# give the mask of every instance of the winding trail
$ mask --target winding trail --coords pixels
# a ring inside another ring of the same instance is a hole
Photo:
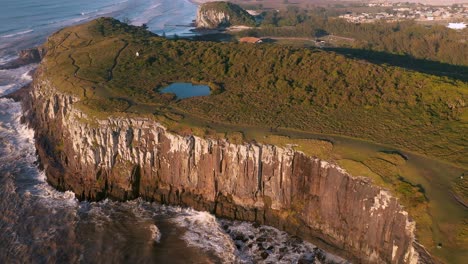
[[[113,71],[117,65],[118,61],[118,57],[119,58],[122,51],[129,45],[127,41],[123,40],[120,41],[124,42],[124,46],[118,51],[116,57],[114,58],[114,62],[110,70],[109,71],[108,82],[112,80],[113,78]]]
[[[72,65],[75,69],[74,74],[75,77],[80,78],[76,76],[78,75],[77,74],[80,69],[80,67],[76,64],[76,60],[72,57],[72,54],[69,54],[68,56],[71,60],[72,61]]]

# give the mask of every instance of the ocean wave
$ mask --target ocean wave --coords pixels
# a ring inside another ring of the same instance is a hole
[[[147,24],[150,30],[156,33],[161,33],[164,31],[167,35],[168,31],[172,34],[183,34],[190,33],[190,28],[186,27],[177,27],[174,25],[189,25],[195,17],[197,6],[189,1],[154,0],[147,3],[144,8],[127,11],[122,17],[129,17],[132,25],[138,25]]]
[[[6,95],[17,90],[31,82],[32,78],[30,74],[37,66],[37,64],[30,64],[14,69],[0,70],[0,96]]]
[[[84,11],[78,14],[79,15],[83,16],[91,14],[98,12],[98,10],[96,9],[92,11]]]
[[[286,247],[289,251],[280,253],[281,245],[275,244],[269,249],[269,240],[289,241],[286,235],[276,230],[265,227],[255,228],[252,224],[218,221],[212,214],[179,207],[163,206],[153,203],[145,202],[139,199],[122,203],[106,200],[99,202],[79,202],[72,191],[59,192],[47,183],[45,172],[38,169],[33,130],[20,122],[22,114],[21,104],[10,99],[0,98],[0,174],[7,174],[8,181],[0,186],[0,198],[12,194],[3,200],[16,216],[12,216],[10,228],[13,239],[7,241],[21,241],[17,247],[25,251],[16,261],[27,260],[39,256],[30,253],[35,250],[42,254],[50,251],[49,245],[59,252],[71,256],[80,255],[82,259],[93,260],[94,255],[102,258],[110,255],[114,251],[119,254],[130,245],[140,246],[139,241],[151,251],[156,247],[162,245],[168,231],[158,227],[160,219],[167,219],[185,232],[182,238],[188,245],[213,253],[221,259],[223,263],[253,263],[257,260],[263,261],[262,253],[269,250],[267,259],[277,263],[283,260],[294,260],[313,252],[314,247],[299,241]],[[177,21],[178,24],[191,19],[194,14],[194,5],[185,1],[181,3],[173,3],[169,0],[147,1],[150,12],[142,13],[134,9],[124,11],[126,1],[117,2],[92,11],[76,14],[71,18],[56,20],[33,28],[36,30],[26,30],[12,34],[0,36],[5,39],[12,39],[11,43],[18,44],[17,36],[24,36],[26,40],[33,35],[45,38],[45,33],[60,27],[77,23],[107,14],[121,15],[130,14],[138,21],[153,22],[152,29],[163,30],[170,21]],[[13,70],[0,70],[0,96],[13,92],[31,81],[30,71],[38,65],[31,64]],[[5,56],[0,59],[0,64],[6,63],[15,57]],[[256,242],[249,249],[249,242]],[[96,250],[95,255],[87,254]],[[256,241],[265,237],[266,241]],[[83,251],[73,247],[83,247]],[[0,236],[0,240],[4,240],[5,236]],[[113,243],[122,245],[116,247]]]
[[[60,192],[51,187],[46,181],[46,177],[44,172],[39,170],[36,165],[37,160],[34,136],[34,130],[30,128],[25,124],[21,122],[22,111],[21,104],[10,99],[0,98],[0,112],[2,117],[0,120],[0,136],[7,142],[1,146],[1,152],[0,161],[2,164],[0,171],[8,171],[17,173],[16,180],[21,183],[16,189],[18,193],[22,194],[26,198],[34,197],[35,200],[39,200],[46,205],[61,206],[76,206],[77,202],[74,193],[70,191],[64,192]]]
[[[184,213],[177,216],[171,221],[181,227],[186,228],[186,231],[183,237],[187,244],[201,249],[208,252],[212,252],[222,259],[224,263],[233,263],[237,261],[237,250],[231,238],[224,232],[214,216],[207,212],[201,212],[189,209],[186,209]]]
[[[9,54],[5,54],[0,57],[0,65],[3,65],[9,62],[18,58],[18,56],[17,55]],[[2,48],[1,44],[0,46],[0,50]]]
[[[4,94],[8,94],[9,92],[7,91],[11,91],[16,85],[17,84],[11,83],[10,84],[4,85],[0,85],[0,95]]]
[[[343,264],[348,262],[338,257],[325,252],[314,245],[297,237],[289,235],[285,232],[269,226],[257,226],[251,223],[247,222],[224,220],[218,220],[226,233],[233,239],[238,251],[238,255],[241,263],[332,263]]]
[[[152,20],[156,18],[160,17],[163,12],[159,9],[165,6],[163,2],[159,1],[154,2],[156,3],[151,2],[150,1],[149,6],[144,7],[143,11],[133,10],[127,14],[130,18],[131,24],[133,25],[137,25],[139,26],[143,24],[147,24]]]
[[[27,30],[26,30],[10,34],[4,35],[0,35],[0,38],[10,38],[15,37],[20,35],[24,35],[35,31],[33,29],[29,29]]]

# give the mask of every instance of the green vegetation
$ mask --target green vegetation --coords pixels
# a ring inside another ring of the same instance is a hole
[[[249,26],[254,26],[256,25],[254,17],[253,17],[238,5],[229,2],[219,1],[214,2],[209,2],[205,3],[200,6],[200,12],[204,13],[209,11],[213,12],[218,12],[226,14],[229,18],[228,24],[218,25],[211,25],[212,27],[216,27],[220,26],[225,27],[240,25]]]
[[[152,35],[143,29],[126,25],[111,19],[101,19],[70,29],[65,29],[51,37],[47,45],[50,51],[44,65],[53,82],[63,90],[83,97],[83,105],[98,111],[137,113],[176,112],[223,123],[267,127],[282,127],[322,133],[347,135],[392,145],[449,161],[466,167],[468,162],[466,134],[467,129],[466,117],[468,96],[468,83],[405,70],[396,67],[380,66],[363,61],[349,59],[336,53],[307,49],[295,49],[274,45],[264,45],[258,46],[246,44],[198,42],[183,40],[172,41]],[[216,85],[218,92],[211,96],[176,100],[169,94],[160,94],[158,88],[177,81],[183,81]]]
[[[374,157],[369,158],[361,162],[373,172],[381,177],[383,181],[383,185],[393,191],[404,205],[413,218],[417,221],[419,230],[418,231],[420,241],[424,244],[431,244],[432,240],[432,232],[429,228],[432,226],[431,219],[427,214],[427,208],[428,204],[422,186],[417,186],[410,183],[402,176],[400,167],[405,165],[406,161],[399,154],[393,154],[379,153]]]
[[[462,175],[458,177],[452,182],[452,188],[457,200],[465,206],[468,207],[468,175]]]
[[[264,19],[260,27],[238,33],[242,36],[246,35],[262,37],[306,37],[313,38],[331,35],[349,38],[349,41],[340,43],[330,42],[336,46],[387,52],[402,55],[409,55],[415,58],[437,61],[451,64],[468,66],[468,30],[458,32],[447,28],[441,25],[425,26],[412,21],[405,21],[390,23],[383,22],[358,24],[345,21],[329,15],[335,15],[332,10],[321,8],[306,10],[291,6],[279,12],[273,11],[266,11],[263,15]]]
[[[342,147],[312,134],[342,135],[377,142],[403,150],[409,150],[468,168],[467,140],[468,128],[468,83],[460,80],[426,74],[386,65],[376,65],[367,61],[351,59],[339,54],[315,49],[293,48],[270,44],[258,45],[231,43],[200,42],[185,40],[169,40],[157,36],[140,27],[129,26],[113,19],[103,18],[81,25],[64,29],[50,37],[47,43],[48,53],[39,70],[62,92],[72,94],[82,99],[75,105],[92,116],[100,119],[109,116],[143,116],[155,119],[177,133],[227,139],[234,143],[253,140],[260,142],[292,147],[309,155],[334,160],[355,175],[366,176],[395,193],[418,223],[418,238],[433,251],[436,241],[442,241],[449,251],[441,251],[444,257],[461,248],[459,243],[466,238],[466,223],[458,220],[467,214],[453,204],[449,182],[453,180],[443,176],[459,173],[460,168],[448,173],[445,169],[454,167],[424,164],[416,168],[398,153],[382,152],[380,148],[365,152],[362,146]],[[178,100],[172,94],[160,94],[159,89],[173,82],[189,82],[208,85],[214,90],[212,95]],[[446,213],[438,210],[444,206],[454,208],[453,222],[444,219]],[[459,237],[454,242],[445,242],[443,235]]]
[[[333,144],[330,142],[322,140],[310,139],[291,139],[290,137],[277,135],[268,135],[263,138],[262,143],[274,145],[282,147],[290,147],[294,150],[303,152],[307,155],[319,158],[325,160],[329,160],[332,158]]]
[[[377,184],[385,187],[390,190],[399,198],[401,203],[405,205],[410,215],[418,222],[418,239],[424,244],[428,245],[432,244],[432,231],[430,228],[432,225],[432,220],[427,213],[429,203],[425,195],[424,189],[419,185],[413,185],[405,178],[401,168],[406,164],[406,160],[400,155],[396,153],[388,153],[378,152],[373,155],[368,157],[361,161],[349,160],[348,159],[338,160],[338,163],[345,168],[352,174],[365,176],[370,178]]]

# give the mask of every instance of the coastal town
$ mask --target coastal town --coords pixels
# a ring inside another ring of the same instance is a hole
[[[347,12],[346,14],[340,15],[340,18],[346,19],[347,21],[357,23],[371,23],[379,21],[383,21],[392,22],[406,20],[414,20],[420,22],[444,23],[449,27],[455,29],[464,29],[468,21],[468,4],[455,4],[447,6],[436,6],[418,3],[396,3],[381,2],[377,3],[369,3],[364,5],[369,8],[369,12]]]

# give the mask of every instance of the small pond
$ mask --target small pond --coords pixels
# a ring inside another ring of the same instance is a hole
[[[166,87],[162,89],[161,88],[161,93],[173,93],[176,95],[177,99],[182,99],[199,96],[205,96],[210,95],[210,90],[209,86],[205,85],[194,85],[190,83],[173,83]]]

